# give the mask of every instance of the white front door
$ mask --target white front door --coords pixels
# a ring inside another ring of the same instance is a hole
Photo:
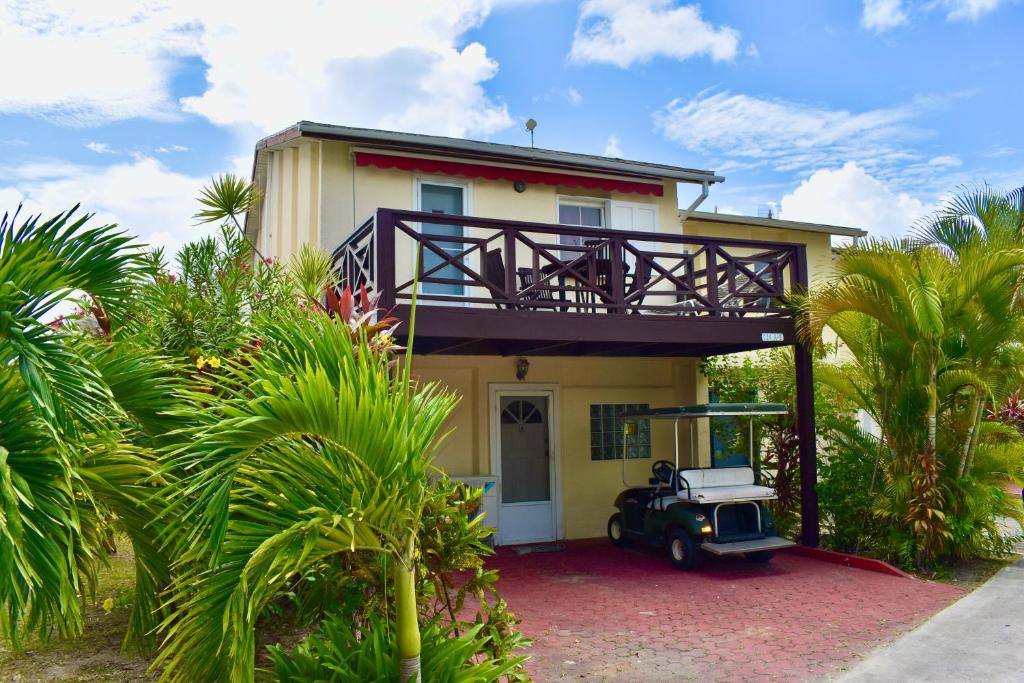
[[[556,506],[555,502],[556,480],[556,453],[553,441],[553,393],[549,391],[516,390],[504,391],[498,390],[495,394],[492,428],[493,440],[496,450],[496,472],[499,478],[498,542],[502,544],[548,541],[556,539]]]

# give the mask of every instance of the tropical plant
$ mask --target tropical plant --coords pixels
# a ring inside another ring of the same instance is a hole
[[[960,479],[970,471],[979,440],[980,427],[986,403],[1001,400],[1020,384],[1022,363],[1020,342],[1024,340],[1024,317],[1021,310],[1021,297],[1024,292],[1024,271],[1019,264],[1008,264],[1007,268],[1001,272],[979,292],[979,296],[961,312],[962,319],[957,321],[962,332],[953,339],[953,352],[959,357],[958,380],[970,393],[966,432],[956,473]],[[958,194],[918,231],[920,238],[943,251],[958,270],[982,259],[982,255],[1003,252],[1012,253],[1024,246],[1024,187],[1005,195],[986,188]]]
[[[296,577],[326,558],[363,551],[385,554],[389,559],[395,599],[394,612],[403,679],[418,673],[419,635],[415,580],[416,536],[427,491],[427,471],[440,428],[455,400],[436,385],[414,386],[406,369],[396,375],[389,353],[364,332],[323,314],[261,324],[263,347],[244,362],[227,359],[220,373],[209,378],[212,391],[192,392],[194,425],[181,432],[181,447],[172,450],[165,465],[167,473],[194,472],[172,491],[167,516],[190,521],[173,540],[177,573],[170,597],[176,612],[165,622],[166,646],[158,659],[166,680],[252,680],[255,654],[254,628],[264,606]]]
[[[397,359],[392,319],[381,316],[365,292],[337,291],[328,255],[306,246],[287,265],[254,257],[238,218],[256,199],[249,186],[233,178],[219,178],[204,190],[200,221],[223,221],[219,236],[188,244],[171,270],[159,250],[147,256],[112,226],[90,228],[71,211],[46,221],[5,216],[0,227],[0,630],[13,640],[32,630],[43,637],[76,635],[82,630],[81,596],[89,596],[98,565],[107,560],[113,529],[127,536],[135,549],[136,583],[125,644],[148,650],[158,634],[164,647],[157,660],[165,680],[251,680],[255,672],[255,628],[263,620],[293,614],[301,628],[349,618],[360,640],[379,624],[403,679],[420,677],[421,621],[427,626],[427,675],[447,661],[457,681],[490,674],[521,678],[521,658],[511,652],[525,643],[494,588],[496,573],[483,566],[485,530],[468,513],[480,496],[431,470],[430,455],[455,398],[435,385],[418,386]],[[58,308],[77,296],[78,312],[60,318]]]
[[[249,244],[231,226],[222,226],[219,236],[202,239],[185,245],[177,255],[175,271],[170,269],[161,250],[155,250],[149,257],[147,276],[139,285],[129,325],[137,344],[194,362],[199,358],[229,356],[259,336],[255,324],[259,316],[293,315],[298,293],[293,278],[282,264],[253,259]]]
[[[283,683],[361,683],[372,680],[409,681],[399,670],[393,625],[377,616],[372,616],[365,632],[356,633],[345,620],[335,617],[325,620],[317,633],[308,637],[290,652],[278,647],[271,647],[275,677]],[[452,624],[435,616],[423,625],[422,674],[424,680],[440,683],[488,683],[509,679],[523,660],[522,656],[499,659],[488,656],[486,649],[492,637],[484,633],[484,624],[476,624],[458,634]]]
[[[160,355],[139,355],[135,350],[113,343],[145,265],[141,254],[115,226],[88,227],[90,216],[75,216],[78,207],[44,221],[37,215],[18,223],[17,212],[0,220],[0,539],[0,630],[16,643],[24,633],[75,635],[83,628],[80,596],[88,594],[98,564],[106,560],[109,528],[119,526],[128,533],[136,550],[137,594],[126,643],[143,646],[158,618],[154,597],[168,580],[167,563],[146,527],[152,516],[147,502],[151,487],[160,484],[150,446],[163,425],[157,414],[176,384],[176,367]],[[54,316],[75,296],[82,300],[80,318],[89,318],[102,341],[92,338],[93,332]]]
[[[840,338],[844,360],[837,366],[820,368],[816,376],[868,412],[880,426],[883,440],[874,461],[881,464],[877,497],[872,503],[872,518],[889,526],[890,532],[876,534],[888,554],[905,561],[910,557],[920,568],[957,547],[970,546],[996,552],[1005,545],[999,540],[988,543],[978,536],[968,543],[962,539],[965,533],[987,534],[992,526],[972,513],[995,508],[971,503],[964,496],[990,496],[1006,480],[989,478],[979,488],[968,483],[977,453],[999,445],[987,440],[981,424],[985,402],[1020,385],[1021,309],[1016,303],[1024,251],[1010,236],[1019,233],[1020,220],[980,210],[970,217],[964,215],[964,206],[981,206],[984,202],[961,198],[952,203],[921,231],[919,240],[873,241],[845,249],[837,262],[838,278],[799,303],[803,313],[801,333],[808,344],[816,342],[827,325]],[[1004,201],[999,211],[1020,211]],[[999,227],[986,229],[985,220]]]

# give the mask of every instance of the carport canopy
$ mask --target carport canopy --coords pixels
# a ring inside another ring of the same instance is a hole
[[[659,408],[624,413],[621,417],[625,419],[640,418],[662,419],[695,418],[706,418],[736,416],[783,415],[788,414],[789,410],[786,405],[779,403],[768,403],[746,402],[744,403],[711,403]]]

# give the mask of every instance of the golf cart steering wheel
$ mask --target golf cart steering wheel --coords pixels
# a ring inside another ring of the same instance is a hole
[[[672,485],[675,468],[672,462],[663,459],[655,461],[652,465],[651,470],[654,478],[663,483],[668,485]]]

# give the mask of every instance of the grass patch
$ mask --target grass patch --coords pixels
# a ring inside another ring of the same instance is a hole
[[[95,600],[86,595],[84,609],[84,634],[76,639],[45,642],[33,639],[23,642],[20,651],[14,652],[9,643],[0,641],[0,682],[66,681],[88,683],[117,683],[157,680],[158,675],[147,673],[150,661],[130,652],[121,653],[121,642],[127,628],[134,586],[134,558],[128,540],[118,540],[118,554],[111,557],[109,568],[101,568],[98,574]],[[108,598],[114,602],[109,612],[102,605]]]
[[[117,543],[118,553],[110,557],[110,567],[101,567],[98,573],[95,601],[91,595],[86,596],[83,610],[84,633],[77,639],[44,641],[27,638],[17,652],[8,643],[0,639],[0,683],[72,682],[77,683],[129,683],[158,681],[159,672],[149,673],[148,668],[152,660],[131,652],[121,652],[121,643],[127,628],[134,594],[134,557],[131,544],[126,538],[120,538]],[[278,643],[286,647],[293,646],[312,630],[296,626],[289,612],[263,620],[257,626],[257,666],[262,668],[271,665],[265,644]]]

